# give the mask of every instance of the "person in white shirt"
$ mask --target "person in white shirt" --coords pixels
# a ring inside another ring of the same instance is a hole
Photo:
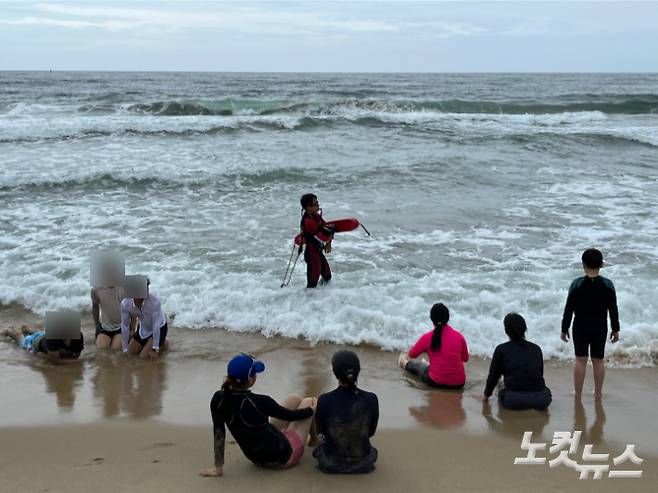
[[[165,348],[165,344],[167,333],[167,324],[165,315],[161,307],[160,299],[148,289],[149,282],[146,276],[126,276],[125,292],[128,297],[122,300],[120,309],[121,313],[121,331],[123,352],[132,355],[138,355],[142,358],[153,360],[157,359],[161,350]]]

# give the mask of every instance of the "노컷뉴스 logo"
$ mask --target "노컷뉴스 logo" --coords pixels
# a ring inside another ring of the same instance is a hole
[[[548,451],[548,455],[558,455],[550,460],[545,457],[536,456],[546,449],[547,444],[543,442],[532,443],[532,431],[525,431],[521,443],[521,449],[527,451],[527,457],[517,457],[513,460],[515,465],[536,465],[548,463],[551,469],[560,465],[571,468],[580,473],[579,479],[590,479],[602,479],[606,471],[608,478],[640,478],[643,470],[610,470],[610,453],[593,453],[593,445],[589,444],[584,445],[581,464],[569,456],[577,454],[582,431],[558,431],[554,432],[551,446]],[[638,457],[635,452],[635,444],[629,444],[621,454],[611,460],[614,467],[629,461],[636,465],[640,465],[644,460]]]

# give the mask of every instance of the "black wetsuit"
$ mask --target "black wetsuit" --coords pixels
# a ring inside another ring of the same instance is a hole
[[[504,376],[504,388],[499,393],[499,397],[503,406],[515,409],[535,408],[540,409],[546,408],[551,403],[551,394],[545,383],[543,376],[543,356],[540,346],[528,341],[509,341],[496,347],[492,359],[484,393],[485,397],[490,397],[501,376]]]
[[[375,434],[379,416],[378,400],[376,394],[356,388],[340,387],[319,397],[316,414],[316,422],[317,432],[324,437],[323,443],[316,448],[313,455],[318,459],[318,466],[323,472],[334,473],[366,473],[374,470],[377,457],[377,451],[370,443],[369,438]]]
[[[609,313],[611,326],[613,333],[620,330],[615,288],[612,281],[601,276],[593,277],[584,276],[576,279],[571,284],[564,311],[562,322],[562,332],[566,333],[569,329],[574,312],[573,331],[572,337],[576,356],[584,357],[589,356],[600,359],[604,358],[604,351],[607,335]]]
[[[269,422],[268,417],[272,417],[287,421],[301,420],[313,416],[312,408],[289,410],[277,404],[270,396],[255,394],[249,391],[231,390],[228,405],[222,412],[220,406],[224,398],[224,391],[218,390],[211,399],[210,408],[213,422],[214,434],[215,465],[219,467],[224,465],[225,434],[225,425],[227,426],[246,457],[255,464],[264,467],[278,468],[286,464],[292,452],[291,447],[286,437]]]

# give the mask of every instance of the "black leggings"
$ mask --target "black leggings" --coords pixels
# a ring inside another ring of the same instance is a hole
[[[522,410],[531,409],[544,410],[549,406],[552,400],[551,390],[546,387],[538,391],[516,391],[503,388],[499,390],[498,395],[501,405],[506,408],[514,410]]]
[[[464,384],[458,385],[448,385],[433,381],[429,376],[428,372],[429,370],[429,365],[425,363],[418,361],[413,361],[413,360],[406,363],[405,370],[408,372],[421,378],[421,380],[429,386],[440,389],[449,389],[454,390],[463,389]]]

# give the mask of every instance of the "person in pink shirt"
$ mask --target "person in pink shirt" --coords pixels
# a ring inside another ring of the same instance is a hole
[[[462,334],[448,325],[449,315],[449,310],[444,304],[438,303],[431,306],[430,317],[434,326],[433,330],[423,334],[407,353],[401,353],[399,359],[400,366],[408,372],[421,377],[422,381],[432,387],[447,389],[459,389],[463,388],[466,378],[464,363],[469,360],[469,354],[466,342]],[[429,363],[424,359],[412,361],[426,352],[429,357]]]

